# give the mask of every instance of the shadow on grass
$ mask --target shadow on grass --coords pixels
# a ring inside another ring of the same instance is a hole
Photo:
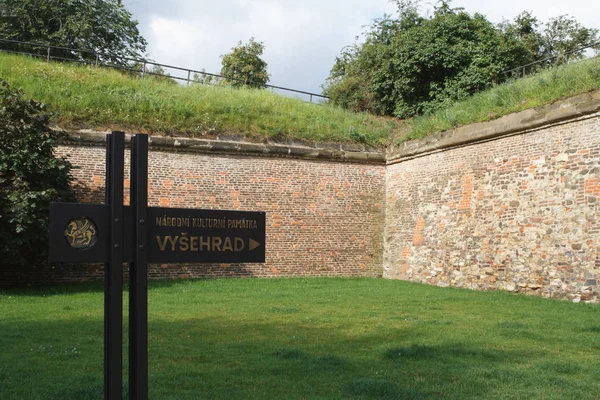
[[[104,292],[104,285],[102,281],[93,281],[93,282],[58,284],[54,283],[50,285],[45,285],[39,284],[31,287],[19,285],[19,286],[7,288],[0,288],[0,293],[8,294],[12,296],[31,297],[46,297],[54,295],[65,294],[94,293]]]
[[[151,399],[256,399],[275,398],[298,399],[387,399],[494,398],[545,397],[550,380],[557,394],[579,396],[585,385],[578,389],[567,378],[590,372],[576,363],[545,359],[543,354],[522,348],[509,351],[464,342],[440,341],[428,343],[428,337],[410,327],[403,329],[382,329],[375,334],[354,334],[342,329],[309,325],[300,320],[272,323],[261,321],[240,321],[227,316],[169,321],[151,317],[149,343]],[[102,321],[74,318],[58,321],[0,323],[0,348],[10,350],[0,353],[0,396],[3,400],[30,399],[99,399],[102,386]],[[529,360],[541,360],[527,367]]]
[[[59,284],[53,283],[47,285],[41,284],[37,284],[33,286],[22,285],[11,287],[0,287],[0,294],[4,293],[12,296],[33,297],[47,297],[51,295],[66,294],[91,293],[104,293],[104,282],[101,280],[88,282]],[[182,285],[191,285],[197,281],[204,281],[220,279],[236,279],[227,277],[213,278],[203,278],[183,279],[179,278],[171,279],[149,280],[149,290],[163,288],[167,288]],[[128,279],[124,279],[124,291],[128,291],[129,287]]]

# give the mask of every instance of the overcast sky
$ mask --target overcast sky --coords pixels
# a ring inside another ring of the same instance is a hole
[[[124,0],[124,4],[138,21],[141,33],[147,39],[149,56],[157,62],[210,72],[219,73],[221,66],[219,56],[226,53],[241,40],[245,43],[251,36],[265,44],[264,60],[268,63],[268,71],[271,75],[270,84],[319,93],[340,50],[346,45],[352,44],[354,40],[374,18],[380,17],[385,13],[395,13],[396,6],[385,0],[173,0]],[[600,2],[596,0],[507,0],[503,1],[457,0],[451,3],[451,7],[463,7],[469,13],[480,12],[493,22],[500,22],[504,19],[512,19],[522,11],[530,11],[542,21],[568,13],[585,26],[600,29]],[[434,2],[422,1],[430,5],[422,7],[425,14]]]

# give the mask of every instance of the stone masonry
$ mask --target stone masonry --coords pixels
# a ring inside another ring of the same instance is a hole
[[[150,145],[149,158],[149,205],[164,207],[267,211],[266,264],[150,265],[149,278],[320,276],[381,276],[382,233],[383,229],[385,167],[382,154],[369,151],[352,151],[310,148],[295,145],[287,147],[237,143],[227,147],[225,142],[189,141],[153,138]],[[81,202],[104,203],[105,166],[104,133],[71,134],[71,140],[58,148],[58,155],[67,156],[77,168],[74,172],[76,189]],[[0,271],[4,284],[11,282],[45,283],[103,279],[103,265],[88,266],[60,264],[47,268],[35,268],[17,271]],[[129,182],[127,178],[124,186],[127,193]],[[126,171],[130,165],[126,157]]]
[[[499,135],[486,141],[469,142],[472,137],[492,130],[489,123],[481,129],[453,133],[455,142],[447,148],[436,150],[434,143],[424,155],[401,149],[389,156],[386,189],[386,226],[384,246],[384,277],[409,280],[441,286],[451,286],[475,289],[498,289],[571,299],[576,302],[583,301],[598,302],[600,270],[600,113],[586,114],[566,121],[560,120],[531,129],[523,129],[531,120],[531,114],[515,134]],[[505,127],[514,126],[513,117]],[[464,144],[459,143],[462,134]]]
[[[206,140],[160,137],[150,137],[149,201],[152,206],[267,211],[267,264],[150,265],[150,278],[318,276],[380,276],[444,286],[514,291],[587,302],[600,302],[598,283],[600,272],[600,90],[481,124],[476,124],[389,147],[387,152],[356,144],[282,143],[254,143],[236,139]],[[58,150],[58,155],[68,156],[75,166],[76,189],[82,202],[104,202],[104,132],[70,132]],[[0,284],[65,282],[102,279],[103,265],[57,265],[16,270],[0,269]]]

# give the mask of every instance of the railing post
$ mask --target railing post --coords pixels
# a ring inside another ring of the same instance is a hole
[[[50,61],[50,59],[51,55],[50,57],[51,48],[52,47],[48,46],[47,53],[47,60],[48,64]]]
[[[312,103],[313,97],[312,93],[311,95],[310,93],[310,103]]]
[[[95,54],[95,67],[99,66],[98,65],[99,59],[99,55],[97,54]]]
[[[146,66],[146,62],[143,63],[142,74],[142,79],[144,79],[145,75]]]
[[[526,67],[523,67],[523,77],[525,77],[526,73]]]
[[[188,87],[190,84],[190,78],[191,70],[188,70],[187,83]]]

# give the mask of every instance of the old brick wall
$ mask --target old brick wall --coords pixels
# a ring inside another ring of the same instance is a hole
[[[150,205],[157,206],[267,211],[267,264],[218,265],[151,265],[150,278],[317,276],[373,276],[476,289],[496,289],[600,303],[598,284],[600,276],[600,216],[597,208],[600,195],[600,90],[532,110],[389,147],[387,158],[380,151],[359,145],[289,143],[285,145],[153,137],[150,152]],[[77,132],[58,148],[59,155],[67,155],[78,168],[75,172],[78,195],[83,202],[104,202],[104,154],[102,133]],[[56,265],[15,270],[0,270],[0,285],[17,282],[40,283],[102,279],[103,266]]]
[[[150,265],[150,278],[182,278],[236,276],[255,277],[296,276],[382,276],[382,234],[383,230],[385,165],[381,162],[341,162],[329,159],[319,160],[321,154],[309,159],[189,152],[175,146],[151,147],[149,157],[149,206],[267,211],[266,264],[196,265]],[[81,201],[100,203],[104,201],[105,150],[100,143],[84,143],[63,144],[58,149],[58,154],[68,156],[75,166],[76,187]],[[38,282],[78,281],[102,278],[103,266],[56,265],[52,267],[15,271],[3,271],[3,281]],[[367,161],[367,155],[356,153],[355,157]],[[338,153],[325,150],[325,155]],[[130,183],[125,180],[126,192]],[[126,170],[130,166],[126,157]]]
[[[545,296],[567,298],[577,301],[599,301],[598,280],[600,276],[600,219],[598,202],[600,197],[600,114],[597,113],[499,137],[492,140],[465,144],[407,157],[390,157],[386,181],[386,229],[384,237],[384,277],[409,280],[444,286],[531,292]]]

